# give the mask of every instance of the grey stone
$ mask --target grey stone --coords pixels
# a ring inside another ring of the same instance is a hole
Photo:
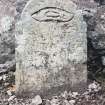
[[[65,0],[34,0],[30,0],[25,7],[21,15],[22,23],[23,34],[18,37],[18,34],[16,39],[20,39],[18,43],[19,43],[18,47],[16,49],[16,83],[17,91],[16,91],[18,95],[24,95],[27,93],[37,94],[44,94],[49,95],[52,91],[53,95],[55,91],[56,95],[59,91],[63,91],[66,89],[71,89],[68,87],[77,87],[78,84],[83,84],[78,86],[82,87],[84,83],[85,84],[86,84],[87,78],[87,67],[86,63],[87,59],[87,40],[86,36],[87,26],[83,19],[83,17],[81,11],[77,10],[77,6],[72,1],[68,0],[65,3]]]
[[[8,90],[7,93],[9,96],[12,96],[12,94],[10,90]]]
[[[37,105],[38,105],[42,104],[42,100],[40,96],[39,95],[35,96],[32,100],[32,104]]]

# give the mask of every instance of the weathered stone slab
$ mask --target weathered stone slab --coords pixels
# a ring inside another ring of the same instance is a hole
[[[70,0],[30,0],[25,7],[23,11],[21,16],[22,20],[23,35],[18,39],[19,41],[19,45],[16,49],[16,81],[17,93],[20,94],[33,93],[37,94],[41,93],[47,95],[51,93],[58,93],[62,90],[63,91],[66,89],[70,89],[70,87],[81,87],[86,83],[87,79],[87,67],[86,63],[87,59],[87,41],[86,34],[87,28],[86,24],[83,20],[82,14],[81,11],[77,10],[77,8],[75,4]]]

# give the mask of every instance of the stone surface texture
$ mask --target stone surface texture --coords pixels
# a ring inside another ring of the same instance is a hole
[[[87,35],[86,37],[87,26],[83,19],[83,18],[82,14],[80,10],[77,10],[77,6],[72,1],[68,0],[56,0],[30,0],[25,7],[22,13],[21,18],[21,23],[22,21],[21,28],[23,29],[21,35],[17,35],[17,39],[19,44],[17,48],[16,49],[16,80],[17,94],[28,93],[28,92],[35,93],[43,93],[50,94],[46,92],[49,91],[47,90],[53,91],[53,87],[55,90],[60,87],[65,88],[70,87],[74,87],[78,84],[85,84],[87,80],[87,68],[86,64],[87,58]]]

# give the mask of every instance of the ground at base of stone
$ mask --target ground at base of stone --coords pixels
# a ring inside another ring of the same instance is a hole
[[[15,88],[14,76],[12,72],[8,74],[4,74],[0,75],[0,105],[105,105],[105,92],[101,85],[94,81],[93,82],[89,84],[87,89],[84,93],[80,94],[78,92],[74,92],[70,91],[70,92],[65,91],[63,92],[58,96],[53,96],[52,94],[52,98],[48,99],[44,99],[37,95],[37,96],[34,97],[36,98],[22,98],[20,99],[16,97],[15,92],[15,90],[16,86]]]

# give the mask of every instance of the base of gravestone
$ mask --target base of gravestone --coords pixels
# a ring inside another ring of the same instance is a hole
[[[18,89],[17,87],[17,93],[16,91],[17,97],[21,98],[19,97],[28,97],[32,98],[36,95],[40,95],[43,98],[51,98],[52,96],[59,95],[63,92],[66,91],[72,91],[82,93],[87,89],[87,65],[85,64],[78,64],[76,65],[69,65],[65,67],[63,71],[61,71],[61,74],[66,77],[68,76],[66,75],[70,76],[68,77],[71,78],[71,81],[67,83],[65,82],[67,82],[66,79],[64,84],[63,82],[63,85],[54,86],[54,84],[50,89],[47,87],[43,87],[43,86],[42,84],[42,88],[38,90],[37,91],[35,87],[34,87],[34,83],[31,84],[33,84],[32,86],[28,86],[27,84],[21,84],[21,87],[20,85]],[[70,73],[71,75],[72,76],[68,75],[69,73],[69,69],[70,71],[72,70],[70,69],[74,67],[75,68],[73,74],[72,72]],[[50,76],[48,79],[49,80],[51,80]],[[75,75],[73,78],[72,75],[73,75],[75,74]],[[65,70],[66,72],[64,75]],[[30,77],[29,81],[31,79]],[[53,83],[52,81],[51,85]],[[46,82],[45,85],[47,84]],[[22,82],[24,83],[24,81]],[[18,85],[17,86],[18,88]]]
[[[80,94],[86,91],[87,87],[87,83],[85,81],[84,83],[82,82],[78,84],[77,84],[72,87],[71,88],[70,84],[57,87],[52,88],[48,90],[46,89],[43,90],[43,92],[39,92],[41,91],[37,92],[28,91],[26,92],[27,91],[24,92],[23,90],[21,94],[17,93],[16,92],[17,96],[17,97],[22,98],[20,97],[25,98],[32,98],[36,96],[36,95],[40,95],[42,98],[47,99],[51,98],[53,96],[58,96],[65,91],[70,92],[68,91],[76,92],[80,93]]]

